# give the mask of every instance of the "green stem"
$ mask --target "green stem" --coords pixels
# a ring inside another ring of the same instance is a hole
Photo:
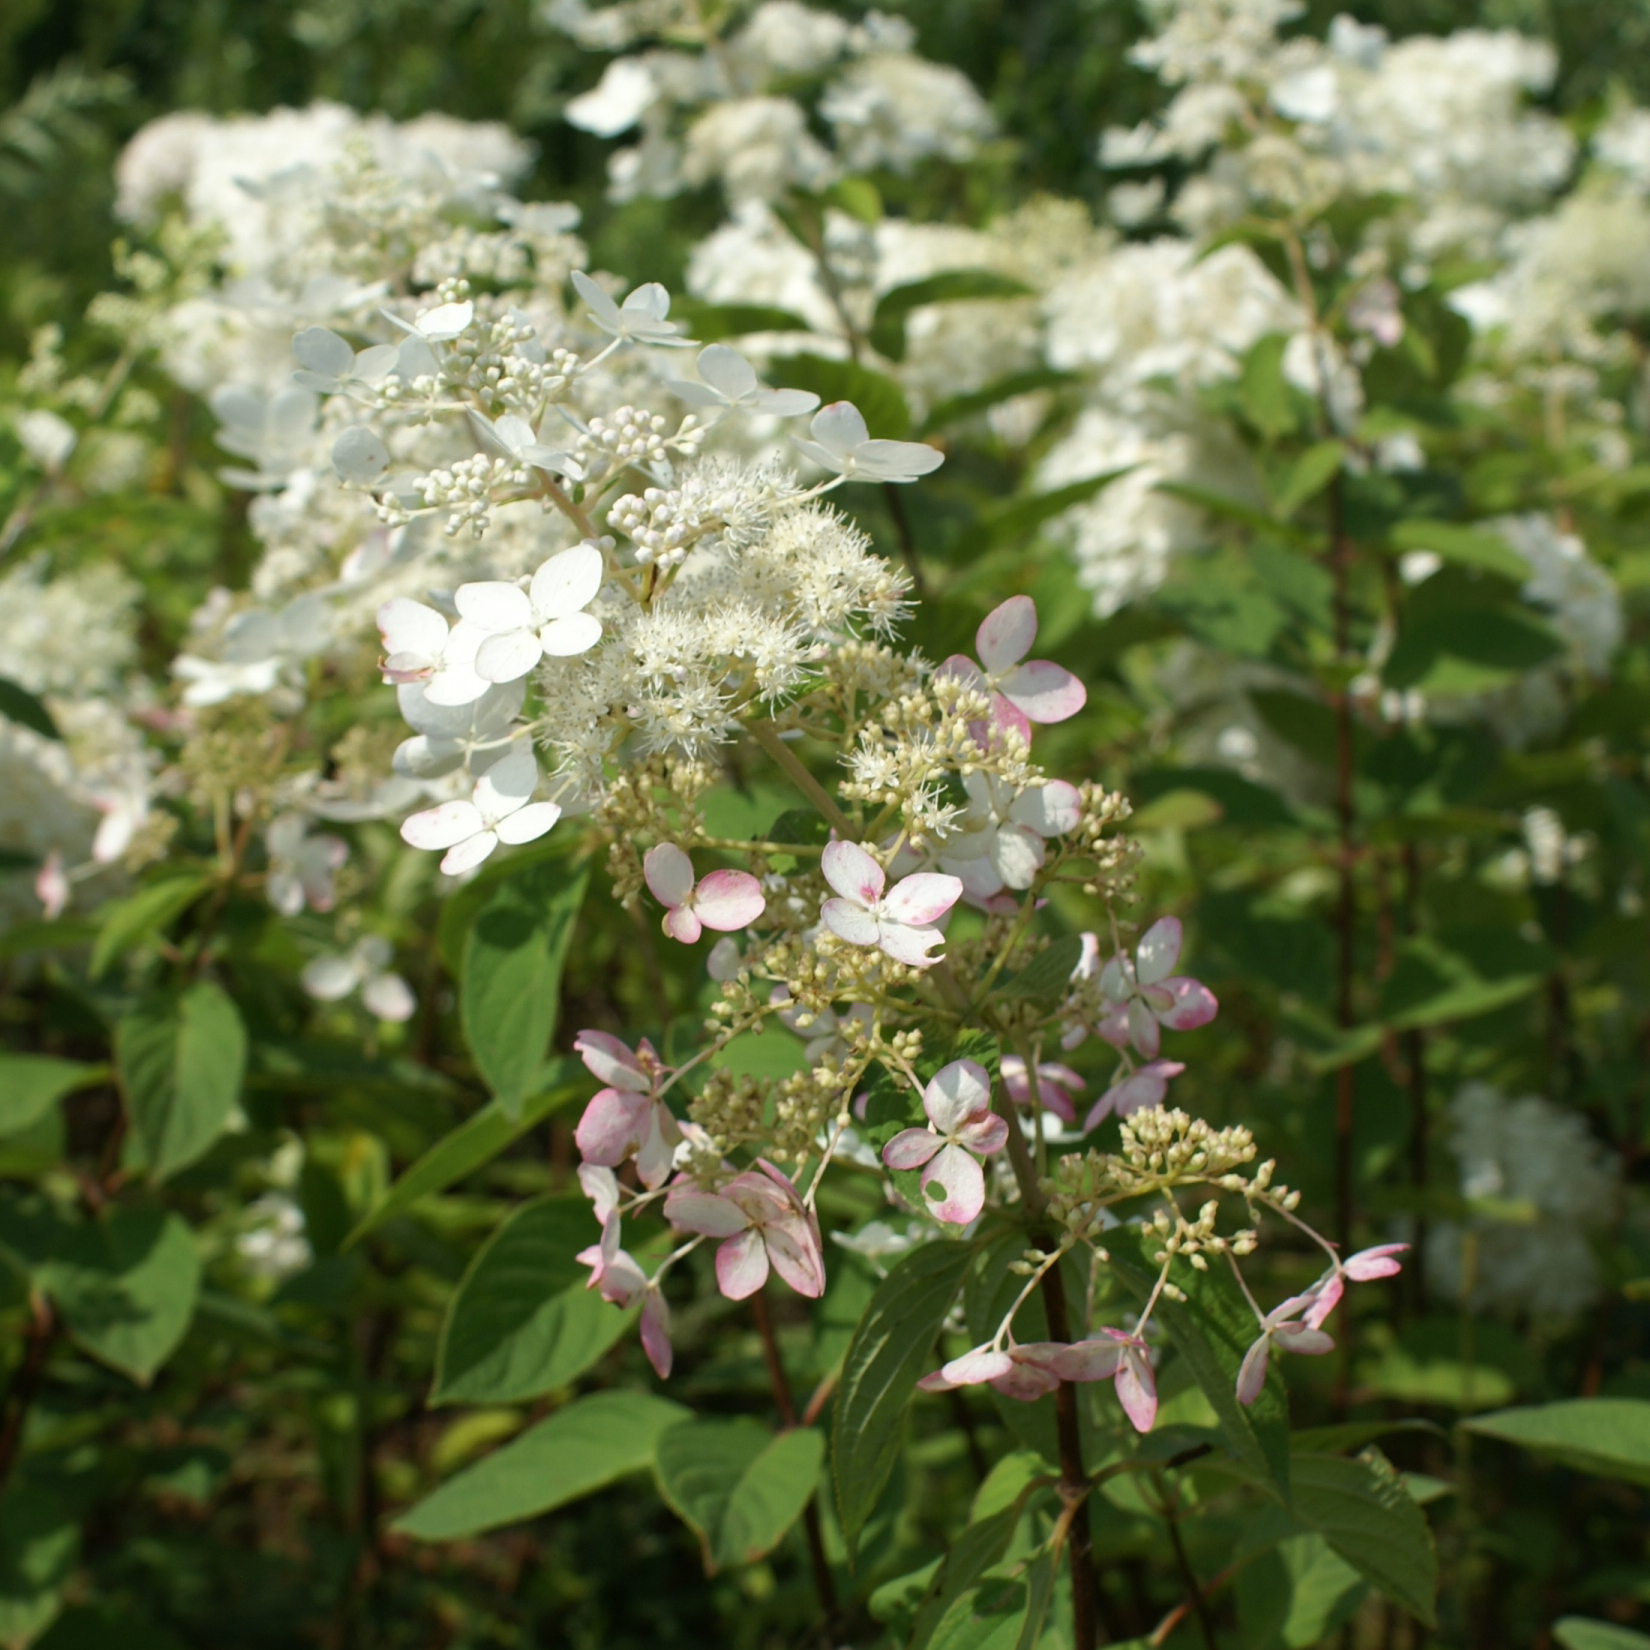
[[[857,830],[835,801],[783,740],[774,725],[768,721],[754,721],[746,725],[751,736],[804,794],[843,840],[858,841]]]

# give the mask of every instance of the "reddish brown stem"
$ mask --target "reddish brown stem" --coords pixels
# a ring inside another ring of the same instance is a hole
[[[31,1322],[25,1333],[25,1347],[22,1361],[10,1385],[0,1412],[0,1490],[4,1489],[16,1462],[29,1410],[41,1384],[58,1329],[53,1309],[44,1296],[35,1295],[31,1302]]]
[[[783,1428],[789,1429],[798,1426],[798,1416],[786,1376],[764,1290],[759,1290],[750,1297],[754,1322],[760,1338],[775,1403]],[[833,1578],[825,1551],[816,1496],[809,1499],[802,1515],[816,1592],[827,1624],[836,1618],[838,1611]]]

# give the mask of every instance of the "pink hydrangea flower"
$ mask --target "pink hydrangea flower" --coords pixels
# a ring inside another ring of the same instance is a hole
[[[1186,1031],[1210,1023],[1218,1011],[1218,1000],[1197,980],[1171,974],[1182,948],[1183,930],[1178,918],[1166,917],[1153,924],[1140,941],[1133,962],[1122,952],[1107,962],[1100,975],[1101,992],[1110,1006],[1098,1029],[1102,1037],[1119,1048],[1131,1045],[1149,1060],[1155,1060],[1160,1048],[1161,1027]]]
[[[941,1392],[968,1385],[989,1384],[1006,1396],[1029,1402],[1042,1396],[1062,1381],[1083,1382],[1113,1379],[1121,1405],[1138,1432],[1149,1433],[1155,1421],[1157,1401],[1149,1348],[1140,1337],[1107,1327],[1100,1336],[1073,1343],[1041,1342],[975,1348],[917,1382],[922,1391]]]
[[[1328,1311],[1316,1291],[1286,1300],[1262,1319],[1260,1333],[1245,1354],[1236,1383],[1236,1395],[1241,1403],[1249,1405],[1255,1402],[1264,1386],[1271,1346],[1275,1343],[1283,1350],[1309,1355],[1323,1355],[1333,1350],[1335,1342],[1320,1326]]]
[[[1169,1081],[1185,1071],[1184,1063],[1158,1058],[1135,1070],[1109,1088],[1090,1110],[1083,1124],[1085,1133],[1093,1129],[1108,1115],[1129,1116],[1138,1110],[1160,1106],[1165,1098]]]
[[[1308,1294],[1315,1304],[1314,1328],[1325,1321],[1342,1298],[1346,1280],[1369,1281],[1396,1275],[1401,1271],[1401,1262],[1393,1258],[1409,1249],[1408,1243],[1393,1243],[1359,1251],[1338,1264],[1323,1276]]]
[[[669,1308],[657,1283],[648,1278],[634,1258],[620,1248],[602,1262],[599,1273],[594,1270],[590,1284],[598,1288],[604,1300],[626,1309],[641,1300],[640,1334],[644,1352],[662,1380],[670,1375],[673,1363]],[[589,1257],[600,1252],[600,1246],[594,1250],[586,1250],[577,1257],[582,1263],[595,1265]]]
[[[906,1129],[883,1147],[883,1163],[895,1170],[923,1169],[922,1187],[933,1217],[941,1222],[965,1225],[977,1218],[984,1205],[984,1177],[979,1159],[1001,1150],[1008,1139],[1008,1122],[991,1111],[990,1078],[984,1067],[964,1058],[942,1068],[923,1090],[923,1105],[931,1124],[928,1129]]]
[[[644,875],[649,889],[667,908],[662,925],[666,934],[684,944],[695,944],[706,927],[725,933],[744,929],[762,915],[766,904],[759,881],[749,873],[728,869],[715,870],[696,882],[691,859],[682,849],[671,843],[662,843],[649,850],[644,859]]]
[[[606,1032],[583,1030],[573,1043],[589,1070],[606,1085],[589,1102],[575,1131],[575,1141],[585,1162],[612,1170],[635,1154],[639,1179],[651,1190],[663,1184],[671,1172],[675,1149],[683,1137],[678,1123],[656,1089],[666,1070],[645,1038],[634,1053],[621,1041]]]
[[[943,870],[962,879],[966,892],[976,900],[990,899],[1006,889],[1029,889],[1046,858],[1045,839],[1073,830],[1081,819],[1080,795],[1075,786],[1058,779],[1017,793],[1007,782],[979,772],[962,776],[970,806],[956,819],[955,828],[940,845],[939,863]]]
[[[825,900],[820,913],[826,928],[853,946],[876,947],[895,960],[920,969],[939,960],[929,953],[944,937],[934,924],[950,910],[964,890],[961,881],[954,876],[923,872],[904,877],[884,897],[887,875],[876,859],[861,845],[841,840],[828,843],[822,852],[822,873],[839,897]]]
[[[731,1300],[743,1300],[764,1286],[771,1267],[797,1294],[816,1299],[825,1291],[825,1269],[820,1231],[812,1211],[805,1206],[791,1181],[766,1160],[759,1159],[756,1169],[740,1174],[715,1194],[681,1182],[668,1193],[663,1210],[668,1221],[678,1229],[723,1239],[716,1252],[715,1267],[720,1292]]]
[[[34,892],[42,907],[44,919],[49,922],[57,920],[67,907],[72,892],[60,851],[53,849],[47,855],[34,881]]]
[[[1057,723],[1077,714],[1086,704],[1086,687],[1074,674],[1051,662],[1039,660],[1022,663],[1035,641],[1038,623],[1035,605],[1029,596],[1010,597],[986,617],[975,634],[979,664],[963,655],[953,655],[941,666],[941,673],[989,688],[993,696],[993,716],[998,727],[1016,730],[1029,741],[1032,723]]]
[[[1076,1100],[1085,1088],[1085,1080],[1069,1066],[1056,1062],[1039,1062],[1036,1068],[1038,1094],[1043,1108],[1056,1114],[1067,1122],[1074,1122]],[[1008,1094],[1019,1106],[1032,1103],[1032,1091],[1025,1061],[1016,1055],[1002,1055],[1000,1062],[1002,1079]]]

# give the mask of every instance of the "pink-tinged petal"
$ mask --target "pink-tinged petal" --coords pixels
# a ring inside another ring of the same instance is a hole
[[[526,805],[500,819],[493,827],[499,839],[506,844],[517,845],[535,840],[548,833],[560,819],[563,810],[558,803],[540,802]]]
[[[1082,1129],[1085,1134],[1092,1131],[1113,1111],[1117,1092],[1115,1087],[1101,1096],[1090,1110],[1084,1119]]]
[[[402,839],[415,848],[430,850],[447,849],[481,831],[484,824],[479,809],[469,800],[456,800],[409,816],[399,829]]]
[[[1003,1396],[1022,1402],[1033,1402],[1053,1391],[1059,1384],[1059,1378],[1040,1365],[1020,1361],[1016,1351],[1014,1364],[1007,1373],[992,1380],[990,1385]]]
[[[920,1378],[916,1384],[918,1390],[927,1393],[941,1393],[956,1390],[957,1384],[947,1380],[942,1371],[934,1371]]]
[[[917,928],[891,923],[879,924],[878,943],[885,954],[896,961],[915,968],[926,968],[940,959],[933,952],[933,948],[943,941],[943,934],[936,928]]]
[[[1115,1377],[1123,1359],[1123,1349],[1116,1341],[1109,1339],[1086,1339],[1058,1349],[1050,1358],[1050,1365],[1059,1378],[1072,1382],[1091,1382]]]
[[[821,907],[821,919],[829,930],[847,943],[859,946],[873,946],[878,944],[881,930],[876,918],[870,911],[856,901],[845,898],[827,899]]]
[[[1274,1338],[1284,1350],[1304,1355],[1323,1355],[1333,1350],[1335,1344],[1333,1338],[1321,1330],[1303,1326],[1284,1324],[1276,1327],[1272,1332]]]
[[[533,622],[532,606],[527,595],[514,585],[500,581],[480,581],[460,585],[454,593],[454,604],[461,617],[484,631],[496,634],[527,629]]]
[[[684,944],[694,944],[700,939],[703,930],[700,918],[694,909],[687,906],[675,906],[668,910],[663,917],[661,926],[668,936]]]
[[[536,634],[525,628],[488,636],[481,644],[476,654],[475,669],[478,676],[490,683],[508,683],[524,678],[541,659],[543,649]]]
[[[603,1088],[588,1104],[575,1131],[575,1142],[584,1161],[611,1169],[622,1163],[639,1144],[645,1123],[646,1100],[613,1088]]]
[[[981,856],[960,859],[945,855],[941,857],[940,864],[944,870],[957,876],[963,887],[963,899],[971,903],[988,901],[1004,889],[1003,879],[990,858],[985,856],[983,843]]]
[[[419,683],[427,679],[433,674],[435,667],[433,660],[426,654],[402,651],[389,654],[381,662],[381,679],[385,684],[410,685]]]
[[[1057,723],[1076,715],[1086,704],[1086,687],[1079,678],[1054,662],[1039,660],[1022,665],[998,682],[998,690],[1030,722],[1044,724]]]
[[[939,1136],[927,1130],[912,1128],[903,1131],[888,1141],[882,1150],[882,1160],[889,1169],[906,1171],[918,1168],[932,1159],[939,1151],[943,1142]]]
[[[1031,887],[1047,856],[1042,836],[1028,826],[1005,824],[995,832],[990,852],[991,862],[1007,888],[1023,891]]]
[[[458,876],[476,867],[488,858],[496,848],[499,839],[493,830],[484,830],[449,849],[440,863],[440,871],[446,876]]]
[[[765,909],[765,899],[758,879],[747,872],[725,869],[711,872],[699,884],[694,894],[693,906],[704,925],[720,932],[731,932],[744,929],[759,918]]]
[[[1178,918],[1169,916],[1160,919],[1151,926],[1139,942],[1136,957],[1136,978],[1141,985],[1154,985],[1167,979],[1172,973],[1181,951],[1183,942],[1183,926]]]
[[[926,1166],[923,1173],[922,1188],[930,1214],[943,1223],[967,1225],[979,1215],[984,1206],[984,1176],[979,1162],[959,1145],[946,1144]]]
[[[395,598],[381,605],[377,614],[377,623],[387,653],[408,653],[439,657],[447,640],[448,626],[443,616],[432,608],[407,598]]]
[[[661,1099],[654,1098],[649,1104],[644,1123],[642,1138],[637,1153],[637,1173],[643,1184],[650,1190],[656,1189],[668,1180],[673,1169],[675,1152],[683,1137],[675,1118]]]
[[[932,925],[955,905],[962,892],[962,884],[958,878],[940,873],[920,872],[903,878],[890,892],[882,903],[883,912],[891,921],[905,926],[924,927]]]
[[[987,685],[984,675],[976,661],[961,654],[955,654],[948,657],[935,672],[936,677],[963,681],[983,688]]]
[[[1129,1037],[1136,1049],[1150,1060],[1157,1056],[1160,1046],[1160,1030],[1158,1021],[1145,1002],[1136,997],[1128,1003],[1127,1018]]]
[[[694,887],[695,875],[691,860],[686,852],[676,845],[668,842],[659,844],[648,850],[644,858],[644,875],[648,888],[661,903],[668,907],[680,905],[691,895]]]
[[[640,1326],[640,1337],[644,1351],[659,1378],[668,1379],[673,1363],[673,1349],[670,1337],[670,1322],[668,1305],[659,1289],[649,1289],[644,1298]]]
[[[570,616],[587,606],[601,588],[605,575],[605,564],[602,552],[592,544],[584,543],[550,557],[538,569],[531,579],[528,593],[533,607],[540,619],[554,619]]]
[[[1125,1004],[1134,992],[1134,977],[1132,967],[1125,956],[1115,953],[1100,970],[1099,985],[1102,996],[1110,1003]]]
[[[949,1063],[938,1071],[925,1087],[923,1097],[925,1112],[942,1135],[951,1135],[966,1123],[979,1120],[989,1113],[991,1101],[991,1086],[989,1074],[983,1066],[970,1059],[961,1059]]]
[[[992,692],[992,719],[990,724],[970,724],[970,732],[977,742],[989,737],[991,726],[1003,733],[1014,732],[1029,745],[1032,735],[1031,722],[1015,702],[1000,692]]]
[[[1007,1352],[980,1347],[944,1364],[939,1373],[952,1386],[978,1385],[995,1380],[1009,1373],[1013,1367],[1013,1360]]]
[[[1347,1258],[1342,1268],[1347,1277],[1355,1281],[1367,1281],[1397,1275],[1401,1270],[1401,1262],[1392,1257],[1407,1251],[1410,1246],[1406,1243],[1394,1243],[1360,1251]]]
[[[760,1232],[751,1229],[729,1238],[718,1247],[715,1259],[715,1269],[720,1292],[729,1300],[743,1300],[758,1291],[766,1281],[769,1270],[769,1256]]]
[[[1024,1060],[1015,1055],[1003,1055],[1000,1060],[1000,1071],[1003,1083],[1011,1099],[1018,1104],[1029,1104],[1031,1099],[1030,1085]]]
[[[1184,1072],[1184,1063],[1159,1059],[1151,1062],[1112,1088],[1103,1101],[1106,1109],[1121,1117],[1127,1117],[1139,1110],[1160,1105],[1166,1096],[1168,1081]]]
[[[599,1286],[602,1299],[627,1309],[646,1291],[648,1279],[632,1256],[620,1250],[606,1264]]]
[[[825,1266],[820,1238],[809,1212],[798,1211],[785,1220],[768,1224],[762,1231],[771,1264],[782,1280],[799,1295],[816,1300],[823,1294],[826,1282]]]
[[[964,1123],[956,1132],[957,1142],[980,1156],[990,1156],[1003,1148],[1007,1143],[1009,1127],[1007,1120],[993,1112],[982,1118]]]
[[[752,1225],[746,1212],[724,1196],[704,1191],[692,1185],[679,1185],[667,1194],[664,1205],[664,1216],[670,1224],[680,1230],[713,1237],[726,1238],[747,1230]]]
[[[1270,1333],[1264,1330],[1249,1347],[1240,1367],[1235,1390],[1239,1402],[1245,1405],[1253,1405],[1263,1389],[1268,1366]]]
[[[1081,799],[1077,788],[1064,780],[1052,780],[1045,784],[1022,793],[1011,806],[1009,818],[1015,823],[1034,830],[1044,837],[1061,835],[1075,828],[1081,819]]]
[[[579,1032],[574,1041],[574,1047],[592,1074],[605,1084],[639,1093],[651,1092],[653,1080],[642,1069],[635,1054],[622,1040],[610,1033],[587,1029]]]
[[[1344,1293],[1344,1282],[1342,1276],[1337,1272],[1331,1274],[1312,1291],[1310,1304],[1303,1315],[1303,1320],[1307,1327],[1318,1330],[1325,1323],[1338,1305]]]
[[[1157,1399],[1154,1376],[1149,1361],[1143,1353],[1131,1346],[1125,1348],[1124,1360],[1117,1372],[1115,1387],[1120,1404],[1137,1431],[1143,1434],[1150,1432],[1155,1422]]]
[[[1169,989],[1174,999],[1172,1008],[1158,1014],[1162,1024],[1173,1030],[1193,1030],[1209,1023],[1217,1016],[1219,1005],[1215,995],[1197,980],[1184,977],[1177,977],[1164,981],[1160,989]]]
[[[1027,595],[1017,595],[1006,600],[990,613],[977,629],[976,647],[980,661],[987,671],[994,674],[1004,671],[1024,658],[1034,643],[1037,632],[1038,620],[1034,601]]]
[[[1126,1004],[1114,1004],[1104,1013],[1095,1029],[1098,1035],[1110,1045],[1120,1050],[1128,1046],[1130,1039],[1128,1009]]]
[[[596,1218],[605,1225],[609,1216],[615,1213],[619,1199],[619,1184],[611,1168],[586,1162],[577,1169],[577,1177],[582,1191],[591,1200]]]
[[[872,907],[879,901],[886,885],[886,876],[881,865],[865,848],[854,842],[838,840],[826,844],[822,854],[822,871],[828,884],[841,896],[863,906]]]

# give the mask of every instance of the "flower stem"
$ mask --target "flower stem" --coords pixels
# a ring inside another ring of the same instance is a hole
[[[770,721],[754,721],[746,725],[751,736],[804,794],[843,840],[857,841],[857,832],[836,802],[783,740]]]
[[[776,1407],[783,1427],[790,1430],[799,1424],[769,1311],[764,1287],[750,1297],[754,1322],[759,1334]],[[838,1608],[833,1579],[824,1547],[816,1495],[810,1498],[803,1512],[803,1522],[808,1545],[816,1593],[827,1621],[836,1618]]]
[[[1063,1501],[1076,1507],[1071,1519],[1068,1549],[1072,1589],[1073,1625],[1073,1650],[1095,1650],[1099,1643],[1098,1575],[1093,1560],[1088,1497],[1089,1484],[1081,1447],[1076,1388],[1071,1382],[1062,1381],[1054,1392],[1061,1473],[1059,1492]],[[1066,1299],[1058,1266],[1043,1275],[1041,1287],[1051,1339],[1069,1343],[1072,1338]]]

